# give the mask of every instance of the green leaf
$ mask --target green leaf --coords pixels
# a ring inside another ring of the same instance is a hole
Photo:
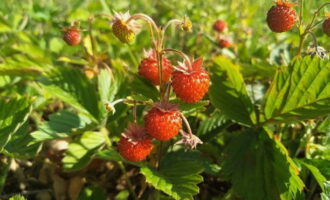
[[[322,175],[326,177],[327,180],[330,180],[330,160],[320,159],[304,159],[303,161],[314,166],[320,171]]]
[[[129,191],[128,190],[124,190],[120,192],[115,196],[115,200],[127,200],[129,197]]]
[[[211,75],[212,83],[209,94],[211,101],[214,106],[218,108],[229,118],[246,125],[252,125],[256,123],[256,114],[252,103],[248,95],[244,81],[242,76],[239,70],[239,66],[235,65],[229,60],[223,57],[217,57],[214,61],[215,65],[212,69],[212,77]]]
[[[328,116],[325,120],[324,119],[318,127],[317,130],[324,133],[330,133],[330,116]]]
[[[321,200],[330,200],[330,181],[328,181],[324,183],[324,186],[325,190],[322,194],[321,192]]]
[[[226,152],[226,157],[223,168],[223,172],[230,180],[233,186],[234,191],[240,195],[241,195],[244,200],[276,200],[280,199],[285,200],[293,200],[303,189],[304,185],[298,174],[298,170],[291,158],[288,156],[284,146],[280,143],[271,139],[267,132],[261,129],[257,130],[251,129],[236,135],[228,145]]]
[[[209,104],[209,101],[205,100],[206,101],[202,101],[192,104],[183,102],[179,100],[173,100],[175,101],[171,101],[171,103],[179,105],[180,112],[186,116],[192,115],[205,110],[205,106]]]
[[[70,143],[68,148],[65,153],[65,157],[62,160],[63,166],[66,171],[74,171],[82,169],[89,164],[90,161],[95,152],[96,152],[101,145],[105,143],[105,138],[106,136],[102,133],[98,132],[94,132],[88,131],[74,141]]]
[[[73,58],[63,57],[59,57],[58,60],[59,61],[72,64],[79,65],[83,65],[81,66],[85,65],[88,65],[88,62],[85,60],[81,58]]]
[[[208,138],[215,137],[217,134],[218,133],[226,128],[230,123],[228,123],[228,121],[221,112],[217,111],[216,111],[210,116],[209,116],[201,122],[199,126],[197,131],[197,135],[203,139],[201,140],[204,140]]]
[[[35,139],[34,142],[40,142],[42,141],[56,139],[69,137],[73,135],[77,132],[81,131],[92,124],[92,123],[89,118],[86,117],[69,111],[63,110],[59,111],[59,112],[49,115],[49,121],[44,122],[40,124],[38,130],[31,133],[32,137]]]
[[[13,157],[22,159],[26,159],[31,158],[37,154],[40,149],[41,145],[40,143],[36,144],[29,144],[34,142],[34,138],[31,135],[29,131],[29,126],[28,122],[25,122],[16,132],[9,141],[4,148],[5,152],[6,150],[6,155]]]
[[[16,195],[8,199],[11,200],[25,200],[27,199],[23,196],[19,195]]]
[[[101,101],[101,105],[105,105],[106,103],[111,102],[113,101],[119,89],[121,81],[120,74],[116,74],[116,79],[115,79],[111,69],[107,68],[103,69],[101,69],[99,74],[98,77],[98,90]],[[105,106],[102,106],[104,115],[107,113],[105,109]]]
[[[96,156],[101,159],[112,161],[124,161],[124,160],[119,153],[115,150],[111,149],[106,149],[108,150],[104,150],[97,152]]]
[[[129,86],[130,86],[132,91],[136,92],[136,94],[142,95],[149,99],[151,99],[155,101],[157,101],[159,97],[159,93],[155,86],[146,80],[142,78],[137,75],[133,75],[133,79]]]
[[[199,193],[199,189],[197,185],[204,180],[199,174],[203,171],[203,164],[201,160],[196,159],[195,155],[188,152],[179,151],[170,153],[164,157],[160,164],[160,168],[158,171],[150,167],[142,167],[141,172],[146,178],[147,182],[157,189],[162,191],[175,199],[193,199],[193,196]]]
[[[264,103],[264,107],[265,121],[270,122],[288,122],[300,120],[310,119],[329,114],[330,112],[330,84],[329,80],[330,76],[330,64],[328,61],[319,59],[316,55],[314,58],[308,56],[306,57],[297,59],[286,68],[282,68],[278,69],[271,85],[267,93],[265,102]]]
[[[318,168],[312,165],[302,161],[303,160],[298,160],[299,162],[300,163],[310,171],[321,188],[323,192],[324,190],[325,192],[324,184],[327,180],[321,173]]]
[[[85,187],[81,192],[78,199],[81,200],[106,200],[107,198],[106,192],[101,188],[96,186],[93,186],[89,187]]]
[[[107,102],[112,102],[114,99],[114,97],[117,92],[119,88],[118,82],[115,81],[111,69],[106,68],[101,70],[98,76],[98,85],[100,97],[102,101],[102,102],[106,103]]]
[[[45,82],[42,85],[46,91],[45,91],[77,109],[90,117],[94,120],[100,120],[99,98],[98,98],[96,85],[92,84],[88,78],[79,69],[69,68],[59,68],[58,70],[54,70],[49,74],[51,82]]]
[[[6,75],[11,76],[37,76],[42,74],[42,71],[38,68],[29,67],[21,68],[3,67],[1,67],[0,70],[0,76]]]
[[[26,98],[12,98],[10,99],[0,98],[0,148],[0,152],[2,151],[3,147],[7,144],[11,137],[24,123],[27,119],[29,114],[31,111],[32,107],[30,106],[31,102]]]

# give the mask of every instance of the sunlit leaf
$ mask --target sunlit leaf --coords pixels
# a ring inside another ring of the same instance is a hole
[[[87,117],[74,113],[64,110],[63,110],[56,113],[50,115],[48,121],[46,121],[39,125],[38,130],[35,131],[30,134],[33,136],[34,140],[33,142],[40,142],[42,141],[56,139],[69,137],[81,131],[85,128],[90,126],[93,123]]]
[[[285,68],[278,69],[274,79],[268,91],[264,105],[265,122],[287,122],[301,120],[310,119],[325,115],[330,114],[330,84],[329,80],[330,76],[330,63],[327,61],[319,59],[317,56],[313,57],[307,56],[302,59],[298,59]]]
[[[74,171],[79,170],[87,166],[91,159],[94,154],[101,145],[104,144],[106,136],[103,133],[97,132],[88,131],[74,141],[69,144],[69,146],[64,155],[65,155],[63,159],[62,160],[63,166],[66,171]]]
[[[212,83],[209,94],[213,105],[218,108],[229,118],[241,123],[248,125],[253,125],[256,121],[256,115],[251,101],[248,95],[244,81],[242,76],[239,70],[239,66],[235,65],[229,60],[223,57],[217,57],[214,61],[215,66],[212,67]]]
[[[199,189],[197,185],[204,180],[199,174],[203,171],[203,165],[202,161],[197,159],[193,154],[186,153],[181,151],[177,152],[170,153],[164,158],[160,164],[160,169],[158,170],[148,167],[142,167],[141,172],[146,178],[147,182],[157,189],[162,191],[175,199],[192,199],[195,194],[199,193]]]
[[[10,138],[24,123],[27,119],[32,107],[31,106],[31,102],[26,98],[0,98],[0,151],[2,150],[5,145],[6,145]]]

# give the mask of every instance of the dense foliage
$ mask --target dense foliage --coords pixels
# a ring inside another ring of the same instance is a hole
[[[270,0],[203,0],[179,1],[175,0],[157,1],[147,0],[117,1],[105,0],[30,0],[26,1],[2,0],[0,4],[0,199],[58,199],[91,199],[95,200],[154,199],[311,200],[330,200],[330,87],[329,38],[327,31],[326,14],[330,7],[326,0],[299,0],[289,7],[297,12],[293,17],[291,9],[289,25],[278,23],[277,10],[270,14],[266,12],[275,4]],[[115,24],[119,14],[129,11],[137,24]],[[164,115],[156,119],[150,119],[152,108],[170,115],[163,124]],[[147,127],[132,134],[131,123]],[[140,63],[149,54],[144,72]],[[139,142],[149,144],[135,149]],[[167,31],[160,29],[170,21]],[[151,54],[144,51],[152,48],[156,51]],[[165,67],[169,70],[166,75],[162,74]],[[167,134],[172,131],[169,137],[157,133]],[[194,79],[188,76],[194,72]]]

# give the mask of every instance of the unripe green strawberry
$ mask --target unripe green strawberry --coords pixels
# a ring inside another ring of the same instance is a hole
[[[323,31],[326,35],[330,37],[330,14],[327,14],[328,19],[327,17],[326,21],[325,19],[322,26],[323,30]]]
[[[182,122],[181,115],[178,109],[175,105],[167,104],[162,103],[164,104],[159,104],[152,108],[145,117],[145,124],[146,132],[155,139],[163,141],[171,139],[177,135],[182,126]]]
[[[155,50],[151,50],[147,52],[145,52],[145,57],[141,62],[139,66],[139,74],[149,80],[155,85],[159,85],[160,81],[159,78],[158,61],[156,57],[156,53]],[[168,82],[170,78],[172,71],[172,67],[173,67],[170,61],[164,56],[163,55],[162,70],[162,82]]]
[[[131,43],[135,38],[136,33],[139,28],[139,27],[134,20],[128,21],[130,17],[129,13],[128,12],[124,13],[126,14],[116,13],[114,19],[112,23],[112,29],[114,34],[121,42],[126,43]]]
[[[188,63],[185,64],[181,63],[181,70],[174,71],[172,74],[172,86],[175,93],[178,98],[185,102],[190,103],[195,103],[201,100],[208,91],[210,83],[210,78],[207,71],[202,68],[203,61],[201,58],[192,62],[192,66],[188,66]]]
[[[79,44],[81,41],[81,36],[79,28],[75,27],[66,27],[68,28],[64,28],[64,32],[63,39],[67,44],[71,46],[75,46]]]
[[[146,158],[150,153],[153,148],[152,139],[149,135],[146,134],[144,127],[139,126],[135,124],[130,124],[127,130],[122,135],[119,142],[118,146],[118,150],[122,157],[124,157],[126,160],[136,162],[141,161],[146,159]]]
[[[284,32],[291,30],[295,24],[297,16],[297,14],[295,10],[290,8],[296,4],[285,2],[283,0],[279,0],[275,3],[277,4],[271,8],[268,12],[267,17],[267,22],[269,27],[272,31],[277,33]]]

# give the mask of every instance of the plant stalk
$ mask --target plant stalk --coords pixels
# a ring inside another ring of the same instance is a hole
[[[119,161],[118,164],[121,170],[125,177],[128,187],[129,190],[132,195],[134,200],[138,200],[137,196],[135,192],[131,182],[128,176],[127,177],[127,172],[125,168],[125,167],[121,161]]]

